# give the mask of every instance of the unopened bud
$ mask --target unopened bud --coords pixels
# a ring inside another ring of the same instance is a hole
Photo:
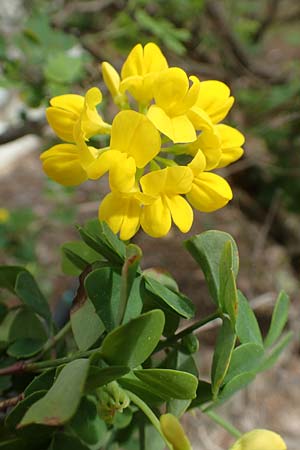
[[[272,431],[261,429],[256,429],[258,430],[253,430],[243,435],[229,450],[287,450],[287,447],[281,436],[276,433]]]

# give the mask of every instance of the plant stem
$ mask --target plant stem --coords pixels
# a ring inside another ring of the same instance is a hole
[[[230,423],[224,419],[216,413],[212,411],[208,411],[204,413],[209,417],[216,423],[226,430],[227,431],[234,437],[238,438],[241,437],[242,433]]]
[[[24,394],[22,393],[18,395],[14,397],[13,397],[0,401],[0,411],[2,411],[14,406],[22,400],[24,399]]]
[[[145,402],[140,398],[134,394],[130,391],[126,390],[125,392],[133,403],[144,413],[165,442],[169,449],[172,450],[173,446],[168,442],[161,430],[159,419],[157,417]]]
[[[196,322],[187,327],[178,333],[172,336],[171,336],[165,340],[159,342],[155,350],[155,353],[165,348],[170,346],[187,335],[191,333],[197,329],[200,328],[210,322],[220,317],[220,315],[219,310],[203,319]]]
[[[71,321],[68,321],[64,326],[64,327],[59,330],[57,334],[47,341],[43,348],[41,353],[39,356],[43,355],[44,354],[49,350],[55,346],[70,330],[71,328]]]
[[[87,358],[95,352],[99,352],[99,348],[83,352],[77,352],[72,355],[60,358],[53,360],[49,360],[37,362],[31,360],[25,361],[19,361],[10,366],[0,369],[0,375],[8,375],[21,373],[28,372],[35,372],[44,369],[58,366],[62,364],[65,364],[79,358]]]

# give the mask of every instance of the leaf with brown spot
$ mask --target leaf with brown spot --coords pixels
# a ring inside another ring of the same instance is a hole
[[[20,428],[32,424],[39,424],[53,426],[60,426],[69,421],[76,412],[80,402],[84,389],[85,382],[88,374],[89,366],[89,359],[78,359],[67,364],[60,372],[55,382],[46,395],[31,406],[27,411],[17,428]]]

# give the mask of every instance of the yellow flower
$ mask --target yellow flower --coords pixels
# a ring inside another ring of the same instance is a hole
[[[195,155],[199,149],[201,150],[205,156],[206,160],[206,170],[211,170],[217,168],[221,168],[226,166],[240,158],[243,154],[243,150],[241,147],[244,143],[244,136],[237,130],[229,126],[222,124],[214,125],[212,129],[203,131],[198,137],[197,140],[189,145],[188,150],[190,154]]]
[[[85,97],[74,94],[68,94],[55,97],[50,100],[51,105],[46,111],[47,120],[54,131],[62,140],[73,143],[75,142],[74,133],[74,128],[80,123],[86,139],[87,139],[96,134],[110,132],[110,126],[104,122],[98,113],[96,107],[102,100],[102,95],[100,90],[94,87],[88,90]]]
[[[178,228],[184,233],[190,230],[193,220],[193,211],[189,204],[180,194],[185,194],[190,191],[193,180],[193,175],[192,171],[189,167],[179,166],[174,166],[152,172],[143,176],[140,181],[143,192],[154,199],[152,203],[144,206],[141,218],[141,225],[145,232],[153,237],[161,237],[167,234],[171,227],[172,219]]]
[[[127,91],[142,105],[148,105],[153,97],[153,91],[152,93],[153,84],[158,73],[168,68],[168,64],[159,47],[155,44],[150,42],[143,48],[141,44],[138,44],[132,49],[121,70],[121,76],[122,80],[120,86],[121,93]]]
[[[192,87],[189,87],[189,80],[185,72],[179,68],[170,68],[160,73],[157,77],[153,87],[155,104],[150,106],[147,115],[157,128],[160,131],[168,137],[175,143],[193,142],[196,138],[196,134],[194,126],[188,115],[190,109],[194,105],[198,95],[199,85],[199,80],[195,77],[189,77],[193,83]]]
[[[220,176],[216,174],[204,171],[206,168],[206,160],[204,154],[199,150],[195,157],[188,166],[192,171],[194,176],[191,189],[187,194],[187,198],[193,207],[203,212],[212,212],[225,206],[232,198],[232,192],[228,183]]]
[[[173,415],[169,413],[160,416],[160,422],[161,430],[163,434],[169,443],[173,446],[173,450],[192,450],[191,445],[180,423],[177,418]]]
[[[112,97],[115,104],[122,108],[127,104],[127,98],[125,94],[120,92],[120,88],[121,80],[119,75],[115,68],[111,64],[107,62],[103,62],[101,65],[102,69],[102,73],[104,81]]]
[[[260,429],[256,429],[258,430],[253,430],[245,434],[232,446],[230,450],[287,450],[287,447],[281,436],[274,432],[268,430]]]
[[[212,125],[221,122],[226,116],[233,105],[234,99],[230,94],[230,90],[226,84],[219,81],[211,80],[201,82],[196,103],[194,105],[189,112],[189,116],[193,123],[196,129],[203,130],[212,128]]]
[[[9,212],[6,208],[0,208],[0,225],[2,222],[2,224],[7,222],[8,221],[10,217],[10,213]]]
[[[115,234],[120,232],[120,239],[127,240],[134,236],[140,227],[141,207],[143,198],[137,187],[134,187],[131,192],[125,193],[113,191],[104,198],[99,208],[99,220],[105,220]]]
[[[42,162],[43,169],[48,176],[55,181],[65,186],[73,186],[81,184],[88,179],[88,175],[81,161],[81,150],[78,145],[65,143],[56,145],[41,154],[40,158]],[[97,150],[92,147],[88,147],[88,151],[90,152],[92,159],[96,158]]]
[[[161,142],[159,133],[150,121],[144,115],[134,111],[126,110],[117,114],[112,125],[110,147],[106,152],[100,153],[99,158],[88,168],[89,178],[96,179],[103,175],[104,171],[103,158],[110,158],[110,185],[118,191],[127,192],[135,185],[135,175],[136,167],[143,168],[157,155],[160,150]]]

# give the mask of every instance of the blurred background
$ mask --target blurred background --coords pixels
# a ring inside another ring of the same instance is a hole
[[[196,214],[194,226],[189,235],[209,229],[219,229],[231,233],[238,244],[241,261],[239,286],[250,299],[264,332],[270,321],[270,315],[279,289],[285,289],[292,297],[289,327],[296,331],[294,344],[287,349],[276,368],[259,377],[244,391],[236,395],[220,412],[244,432],[252,428],[269,428],[283,434],[290,450],[299,450],[300,389],[299,336],[300,218],[300,85],[299,80],[300,58],[300,3],[296,0],[110,0],[1,0],[0,14],[0,263],[24,265],[35,275],[49,298],[59,322],[64,322],[77,281],[61,274],[60,244],[77,238],[74,224],[96,216],[99,202],[106,192],[106,181],[87,183],[78,188],[65,188],[49,180],[42,172],[39,156],[41,152],[58,142],[45,121],[45,109],[51,96],[67,93],[82,93],[92,86],[98,86],[106,94],[99,67],[100,61],[107,60],[119,70],[128,52],[136,43],[154,41],[161,47],[171,66],[179,66],[202,79],[218,79],[230,85],[236,101],[227,123],[240,129],[246,136],[245,157],[222,172],[233,184],[234,198],[227,208],[212,214]],[[209,313],[212,309],[201,272],[182,246],[183,236],[174,229],[166,238],[154,240],[140,233],[134,239],[144,250],[144,267],[163,267],[176,278],[182,291],[191,297],[196,304],[199,316]],[[183,419],[195,449],[216,450],[227,449],[233,439],[199,412]],[[203,376],[208,375],[212,348],[216,334],[214,325],[199,334],[201,348],[199,366]],[[110,121],[116,111],[107,95],[101,106],[102,114]]]

